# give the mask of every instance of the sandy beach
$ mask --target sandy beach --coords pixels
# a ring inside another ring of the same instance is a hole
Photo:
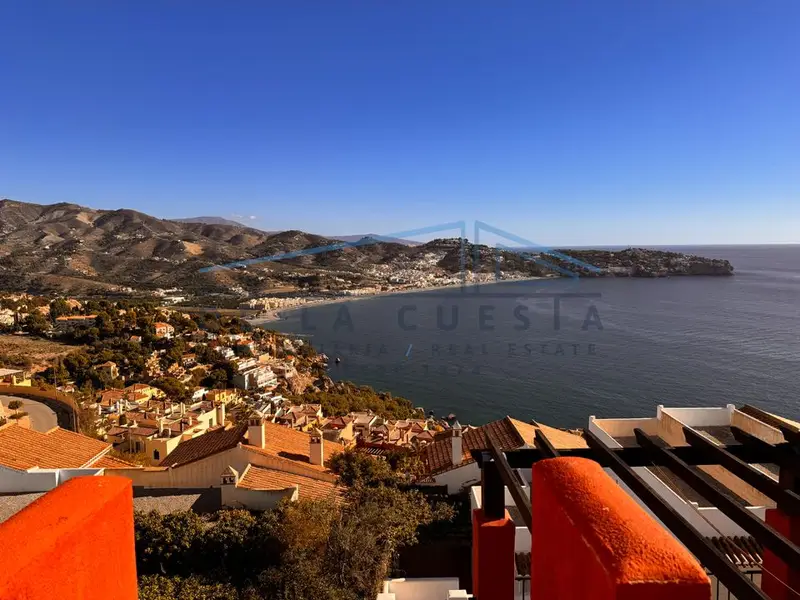
[[[460,283],[425,287],[400,289],[355,296],[345,296],[315,300],[310,301],[305,304],[265,311],[262,316],[247,320],[251,325],[261,326],[273,322],[284,320],[287,314],[301,309],[355,301],[373,299],[393,295],[398,295],[464,287],[469,287],[500,284],[500,283],[521,282],[548,279],[552,277],[528,277],[522,278],[507,279],[464,284]]]

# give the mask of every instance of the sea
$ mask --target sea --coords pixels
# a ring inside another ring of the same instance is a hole
[[[653,417],[659,404],[669,407],[717,406],[750,404],[792,418],[800,418],[800,245],[671,247],[675,251],[729,260],[736,270],[732,277],[602,278],[554,278],[390,295],[290,311],[266,327],[299,335],[329,357],[329,375],[336,380],[348,380],[407,398],[439,417],[456,416],[461,423],[480,424],[506,416],[564,427],[585,427],[590,417]]]

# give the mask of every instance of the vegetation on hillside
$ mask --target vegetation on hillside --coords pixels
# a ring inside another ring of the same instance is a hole
[[[359,486],[348,489],[346,502],[337,502],[333,499],[285,501],[274,511],[255,514],[240,510],[222,511],[209,520],[189,511],[162,516],[156,512],[135,514],[137,568],[140,578],[140,597],[144,600],[170,600],[177,598],[236,600],[254,600],[258,598],[341,600],[356,600],[374,597],[388,572],[393,554],[397,549],[414,544],[420,527],[442,520],[449,520],[453,514],[449,506],[429,503],[420,493],[383,485]]]
[[[326,416],[342,416],[349,413],[369,410],[386,419],[397,419],[424,418],[424,412],[415,408],[410,400],[398,396],[394,396],[389,392],[377,392],[369,386],[360,386],[350,382],[332,382],[328,388],[317,391],[308,392],[290,398],[297,403],[314,403],[321,404],[323,412]]]

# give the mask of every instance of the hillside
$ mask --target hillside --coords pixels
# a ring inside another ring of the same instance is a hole
[[[182,293],[223,294],[235,296],[269,293],[270,288],[300,288],[337,291],[366,286],[440,283],[458,276],[462,265],[459,239],[440,239],[414,246],[388,242],[372,243],[294,257],[287,260],[250,262],[244,266],[200,272],[205,268],[338,244],[336,240],[300,231],[267,232],[240,225],[163,220],[132,210],[96,210],[69,203],[42,205],[0,199],[0,289],[39,292],[67,292],[75,294],[149,292],[158,289],[178,288]],[[631,267],[615,274],[642,276],[669,274],[730,274],[733,270],[727,262],[646,250],[631,250],[614,253],[602,251],[564,251],[604,268],[603,274],[608,274],[608,267]],[[497,257],[505,277],[535,276],[555,273],[547,266],[508,252],[466,243],[466,269],[473,270],[476,256],[479,273],[494,274]],[[572,264],[546,257],[566,269],[575,270]]]
[[[197,217],[172,219],[172,221],[183,223],[199,223],[213,225],[229,225],[237,227],[244,227],[244,225],[237,221],[216,216],[201,216]]]

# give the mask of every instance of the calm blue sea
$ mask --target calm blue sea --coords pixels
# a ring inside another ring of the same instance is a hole
[[[330,375],[335,379],[346,379],[403,396],[441,416],[454,412],[462,422],[478,424],[507,415],[562,426],[586,426],[588,416],[654,416],[657,403],[672,406],[709,406],[749,403],[796,418],[800,415],[800,246],[675,247],[677,251],[730,260],[737,272],[733,277],[675,277],[660,279],[582,279],[494,284],[465,292],[454,290],[388,296],[290,312],[283,321],[269,326],[283,331],[307,334],[316,348],[331,356]],[[560,297],[557,319],[552,294],[572,294]]]

